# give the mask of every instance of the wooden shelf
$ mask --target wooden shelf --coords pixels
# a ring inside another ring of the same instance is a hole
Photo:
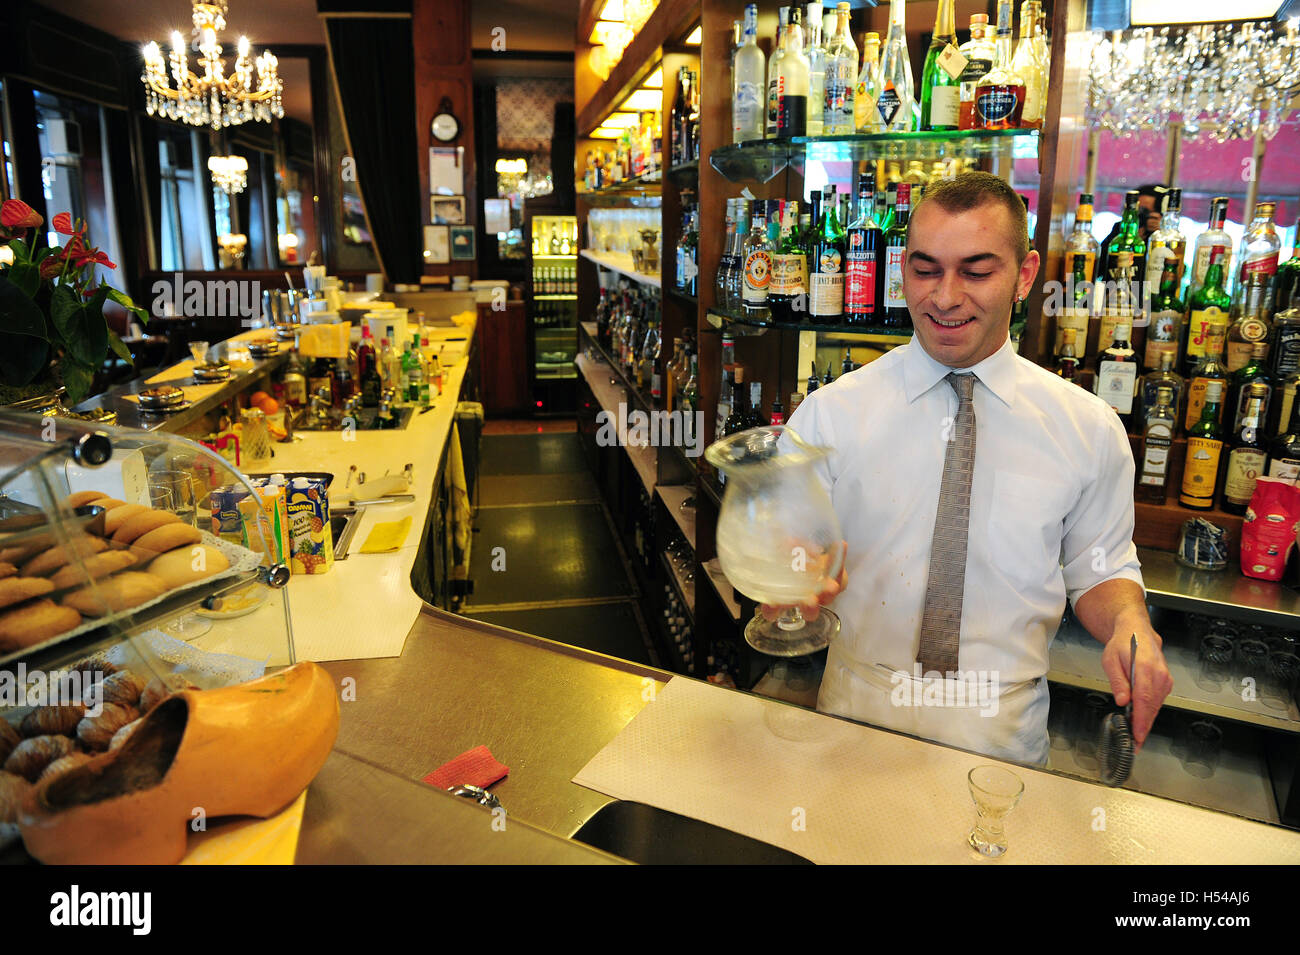
[[[661,485],[656,488],[656,492],[662,499],[665,507],[670,513],[682,534],[693,549],[696,545],[696,508],[682,509],[681,505],[696,494],[696,487],[692,484],[686,485]]]
[[[720,568],[719,561],[715,558],[702,565],[708,578],[734,621],[739,622],[741,617],[740,606],[734,595],[734,589]]]
[[[657,289],[661,289],[661,280],[659,276],[636,271],[633,265],[632,255],[625,253],[599,252],[583,249],[580,253],[581,257],[593,262],[599,266],[618,273],[639,283]]]

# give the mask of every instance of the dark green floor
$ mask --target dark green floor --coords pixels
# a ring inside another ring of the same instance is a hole
[[[605,508],[587,468],[575,433],[485,435],[481,447],[478,509],[470,569],[475,588],[460,612],[490,623],[642,663],[656,664],[640,612],[637,589]]]

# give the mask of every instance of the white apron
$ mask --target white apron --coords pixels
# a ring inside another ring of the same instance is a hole
[[[864,665],[848,658],[836,640],[830,647],[818,699],[817,710],[1002,759],[1045,768],[1050,744],[1047,731],[1049,695],[1045,677],[1004,686],[949,678],[922,683],[910,672],[882,664]]]

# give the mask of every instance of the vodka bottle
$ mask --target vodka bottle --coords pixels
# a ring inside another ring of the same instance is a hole
[[[808,59],[803,50],[803,38],[800,9],[796,7],[789,12],[790,21],[787,27],[785,52],[778,65],[777,76],[777,126],[775,135],[778,139],[805,136],[808,107],[808,94],[809,72]]]
[[[765,56],[757,44],[757,8],[755,4],[748,4],[745,10],[743,41],[735,56],[732,109],[733,129],[733,143],[764,138],[764,120]]]
[[[767,70],[765,136],[771,138],[776,136],[779,104],[777,94],[778,72],[780,64],[784,57],[790,8],[782,5],[779,9],[779,22],[775,47],[768,61]]]
[[[836,33],[827,43],[824,99],[823,104],[823,127],[825,135],[845,135],[853,133],[855,128],[855,89],[858,60],[857,49],[851,37],[849,24],[850,8],[848,2],[838,2],[836,9]]]
[[[808,3],[805,24],[807,32],[807,42],[806,47],[809,64],[808,107],[806,126],[806,135],[810,137],[823,135],[823,103],[825,95],[825,77],[827,65],[827,52],[822,31],[822,17],[823,3]]]
[[[891,0],[889,32],[882,56],[879,73],[879,94],[875,97],[876,115],[872,132],[906,132],[914,130],[914,85],[911,65],[906,46],[906,33],[904,0]]]

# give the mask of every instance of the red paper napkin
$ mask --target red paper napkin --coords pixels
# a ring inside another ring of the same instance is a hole
[[[486,746],[478,746],[458,756],[434,770],[423,778],[424,782],[441,789],[468,784],[486,788],[508,775],[509,769],[494,758]]]

